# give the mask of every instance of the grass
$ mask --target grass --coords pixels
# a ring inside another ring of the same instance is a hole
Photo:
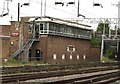
[[[37,66],[42,65],[46,65],[48,64],[43,61],[38,61],[26,62],[18,62],[18,61],[14,59],[11,59],[6,62],[4,62],[3,61],[2,66]]]
[[[102,61],[107,62],[113,62],[114,60],[107,57],[103,56]]]
[[[36,66],[45,65],[49,65],[49,64],[43,61],[38,61],[24,62],[18,62],[18,61],[14,59],[11,59],[6,62],[2,62],[2,66]],[[107,62],[114,62],[114,60],[113,59],[109,59],[108,57],[103,56],[102,61]],[[86,61],[88,62],[84,61],[80,61],[79,65],[80,64],[86,64],[90,62]],[[71,62],[67,62],[67,64],[77,64],[79,63]],[[95,62],[93,63],[97,63],[99,62]]]

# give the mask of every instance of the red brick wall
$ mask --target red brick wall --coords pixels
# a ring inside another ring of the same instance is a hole
[[[57,62],[62,63],[60,62],[65,63],[74,63],[78,61],[78,62],[83,60],[83,55],[89,56],[88,55],[88,51],[90,47],[88,46],[90,46],[90,42],[87,40],[82,40],[78,39],[70,38],[55,36],[49,36],[48,39],[48,48],[47,46],[48,50],[48,54],[47,56],[48,60],[46,60],[50,63],[57,63],[55,62],[59,63]],[[70,60],[70,56],[71,52],[68,52],[67,49],[68,45],[74,45],[75,49],[75,52],[72,53],[72,58],[74,58]],[[55,60],[53,60],[53,54],[57,54],[57,59]],[[65,59],[63,61],[62,57],[62,53],[63,54],[65,55]],[[81,56],[80,57],[79,61],[78,59],[77,61],[77,55]]]
[[[48,35],[50,36],[45,35],[41,35],[40,40],[39,42],[35,42],[33,45],[32,50],[32,57],[35,57],[35,51],[36,49],[40,49],[41,51],[43,56],[43,60],[49,63],[54,63],[52,64],[57,63],[76,63],[84,61],[99,61],[99,48],[90,48],[90,41],[88,40],[84,40],[72,38],[62,37],[58,36],[54,36]],[[68,45],[74,45],[75,47],[75,52],[72,53],[72,59],[70,59],[71,52],[68,52],[67,49]],[[57,54],[57,58],[55,61],[53,58],[53,54]],[[62,59],[62,54],[66,55],[65,56],[65,59]],[[77,59],[77,55],[79,55],[79,59]],[[86,57],[86,59],[84,59],[84,54]]]
[[[28,31],[29,27],[28,29],[28,23],[27,22],[29,19],[29,17],[23,17],[25,18],[21,18],[21,26],[23,34],[22,32],[22,34],[24,38],[23,39],[23,45],[27,42],[30,35],[30,32],[28,32],[29,30]]]
[[[34,59],[35,61],[35,52],[36,54],[35,50],[38,49],[42,52],[43,60],[47,60],[47,44],[48,46],[47,42],[47,38],[48,40],[47,35],[43,35],[40,37],[40,41],[38,42],[34,42],[31,49],[32,50],[31,53],[32,51],[32,56]]]
[[[7,39],[2,39],[2,59],[9,59],[10,55],[10,39],[5,38]]]
[[[0,51],[0,59],[9,59],[10,53],[10,38],[2,37],[0,39],[1,44],[0,49],[1,53]],[[10,36],[10,25],[1,25],[0,28],[0,35],[9,36]]]
[[[91,49],[90,46],[90,42],[89,40],[85,40],[70,38],[65,37],[53,36],[48,36],[47,43],[47,62],[52,63],[74,63],[84,61],[98,61],[99,59],[99,55],[98,57],[99,51],[99,49]],[[75,47],[75,52],[72,52],[72,60],[70,60],[70,56],[71,52],[68,52],[67,49],[68,45],[74,45]],[[53,60],[53,54],[57,54],[57,59],[55,60]],[[63,61],[62,57],[62,53],[63,54],[65,55],[65,59]],[[86,57],[86,59],[83,58],[84,54]],[[77,55],[79,55],[79,59],[77,59]],[[94,59],[91,59],[91,55],[93,58]]]
[[[11,22],[11,26],[10,30],[11,36],[10,41],[13,42],[13,43],[10,48],[10,55],[11,55],[17,51],[21,46],[21,48],[27,43],[29,36],[28,27],[28,23],[27,22],[29,18],[28,17],[24,18],[26,17],[22,18],[21,17],[21,22],[13,21]],[[12,33],[19,33],[19,35],[17,36],[12,36]],[[20,31],[21,33],[21,38],[20,36]],[[21,39],[21,42],[20,40]]]
[[[14,43],[10,45],[10,55],[11,55],[16,51],[19,49],[19,36],[12,36],[12,33],[17,33],[18,32],[19,34],[18,22],[12,22],[14,21],[11,22],[10,33],[11,35],[10,42]],[[17,29],[18,27],[18,31]]]
[[[87,58],[91,61],[92,60],[93,61],[100,61],[100,48],[90,48],[89,52],[90,54],[89,58]],[[97,59],[98,60],[96,60],[96,59]]]

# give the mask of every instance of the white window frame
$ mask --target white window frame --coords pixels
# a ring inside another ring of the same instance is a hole
[[[62,60],[66,59],[65,58],[65,54],[62,54]]]
[[[42,34],[44,34],[44,24],[45,23],[39,23],[39,33]],[[40,30],[40,25],[42,24],[43,26],[43,30]],[[42,33],[42,32],[43,32],[43,33]]]
[[[53,60],[56,60],[57,58],[57,54],[53,54]]]
[[[75,50],[75,45],[68,45],[67,50],[69,52],[75,52],[76,48]],[[71,47],[72,47],[72,48],[71,49]]]
[[[71,54],[70,56],[70,60],[74,59],[73,58]]]
[[[80,58],[79,53],[77,56],[77,60],[81,59]]]
[[[86,55],[84,53],[83,57],[84,61],[86,59]]]

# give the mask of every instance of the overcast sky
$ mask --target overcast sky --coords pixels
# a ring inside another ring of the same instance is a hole
[[[118,4],[118,1],[120,0],[79,0],[80,2],[80,14],[81,14],[87,17],[88,18],[117,18],[118,16],[118,7],[112,4]],[[44,15],[45,13],[45,15],[54,17],[63,18],[77,18],[77,8],[78,0],[46,0],[46,14],[45,12],[45,0],[42,0],[43,1],[42,6],[43,4],[42,15]],[[31,0],[30,1],[30,6],[24,6],[20,8],[20,16],[40,16],[41,14],[41,0]],[[24,3],[28,3],[29,1],[30,0],[11,0],[13,1],[9,3],[9,16],[1,17],[0,18],[0,24],[9,24],[7,23],[11,20],[11,16],[12,16],[12,20],[17,20],[17,6],[19,1],[21,5]],[[3,7],[5,9],[4,12],[5,14],[7,11],[7,6],[6,2],[4,7],[4,1],[6,0],[0,0],[0,13],[1,15],[3,11]],[[99,3],[103,5],[103,8],[99,7],[93,7],[93,3]],[[55,1],[56,2],[59,1],[66,3],[64,4],[66,5],[63,6],[59,5],[55,5]],[[75,3],[75,5],[73,5],[65,6],[67,5],[65,4],[70,1],[74,1]],[[83,17],[78,17],[81,18]]]

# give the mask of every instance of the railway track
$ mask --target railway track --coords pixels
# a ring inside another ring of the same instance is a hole
[[[119,79],[120,77],[116,77],[120,72],[117,71],[119,70],[112,70],[110,71],[100,71],[96,73],[89,73],[81,74],[71,75],[59,77],[55,77],[43,79],[41,79],[26,81],[27,82],[38,82],[44,84],[104,84],[102,83],[107,84],[114,81]],[[113,77],[115,78],[111,80],[112,77]]]
[[[8,74],[24,73],[39,72],[43,72],[46,71],[44,72],[53,71],[57,71],[62,70],[60,71],[69,70],[77,70],[85,68],[89,68],[94,67],[92,68],[99,67],[114,66],[120,66],[120,63],[118,62],[105,63],[101,63],[97,62],[99,63],[89,63],[75,64],[70,64],[66,65],[68,64],[64,65],[50,65],[36,66],[25,66],[11,67],[4,67],[0,68],[2,72],[3,75]]]
[[[1,81],[2,79],[2,83],[14,82],[18,82],[30,80],[35,79],[33,80],[38,79],[42,79],[54,77],[63,77],[64,79],[64,76],[68,76],[72,75],[70,76],[78,74],[82,75],[95,73],[102,71],[100,72],[107,71],[105,72],[109,71],[118,70],[118,71],[114,72],[110,72],[112,73],[116,76],[119,72],[118,72],[120,67],[116,66],[105,66],[103,67],[95,67],[79,69],[75,70],[77,69],[63,70],[51,71],[47,71],[33,72],[29,73],[28,71],[28,73],[10,74],[4,75],[6,74],[2,75]],[[66,80],[67,82],[65,83],[70,83],[67,81],[71,81],[74,83],[78,83],[79,79],[78,81],[78,77],[77,79],[67,80]],[[90,75],[90,77],[90,78],[100,76],[100,74],[95,74],[97,75]],[[60,84],[60,82],[63,82],[62,83],[66,81],[63,80],[62,81],[53,82],[51,82],[55,84],[59,82],[59,83]],[[89,76],[85,76],[87,77],[83,77],[80,79],[88,78],[84,80],[87,80],[89,77]],[[103,75],[107,75],[108,73],[106,74],[102,74],[101,76]],[[72,81],[76,81],[77,82],[74,82]],[[85,81],[84,81],[82,82],[87,82]],[[49,81],[48,84],[50,83]]]

